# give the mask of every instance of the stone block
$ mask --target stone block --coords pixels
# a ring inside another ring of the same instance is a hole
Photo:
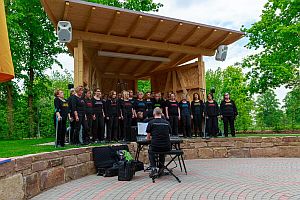
[[[227,149],[225,148],[213,148],[213,154],[214,158],[224,158],[228,157],[227,154]]]
[[[280,156],[283,157],[300,157],[300,146],[284,146],[282,147],[278,147],[280,151]]]
[[[212,142],[214,141],[206,143],[208,144],[208,147],[221,147],[221,142]]]
[[[32,160],[33,158],[32,162],[40,161],[43,160],[47,160],[54,159],[60,157],[60,156],[59,152],[52,152],[48,153],[41,153],[33,155],[32,156]]]
[[[278,147],[269,147],[265,148],[258,148],[250,149],[250,156],[253,157],[280,157],[280,152]]]
[[[214,154],[213,153],[213,149],[211,148],[199,148],[198,153],[198,157],[203,159],[212,158],[213,158]]]
[[[68,156],[64,157],[64,165],[65,167],[72,166],[77,164],[77,156],[73,155],[72,156]]]
[[[58,168],[54,168],[41,172],[40,178],[41,176],[41,184],[40,186],[41,190],[48,189],[61,184],[64,183],[65,179],[65,174],[64,176],[65,171],[63,167],[56,167]]]
[[[243,158],[245,157],[244,150],[242,149],[229,149],[228,152],[228,157],[231,158]]]
[[[32,172],[42,171],[48,168],[49,168],[49,162],[47,161],[37,161],[39,162],[34,162],[32,165]]]
[[[233,141],[227,141],[225,142],[221,142],[221,147],[234,147],[235,146],[235,142]]]
[[[267,147],[273,147],[274,145],[274,143],[270,142],[262,142],[261,145],[262,148]]]
[[[39,193],[40,193],[39,176],[40,175],[36,172],[32,174],[28,176],[27,175],[24,179],[25,183],[25,194],[26,198],[30,198],[38,194]]]
[[[90,161],[90,153],[83,153],[78,155],[77,156],[77,162],[80,163],[84,163]]]
[[[183,149],[184,153],[184,159],[188,159],[186,160],[191,159],[197,159],[198,157],[198,149]]]
[[[15,173],[15,160],[13,160],[13,161],[1,164],[0,167],[0,177],[6,176],[6,175],[10,174]]]
[[[16,160],[16,166],[15,170],[18,171],[19,171],[31,168],[32,162],[32,157],[30,156],[25,156],[23,157],[17,157]]]
[[[4,179],[1,179],[0,184],[0,199],[3,200],[20,200],[24,199],[23,182],[23,178],[22,174],[18,174],[14,175]]]
[[[260,148],[261,147],[261,143],[244,143],[244,145],[243,146],[247,148]]]
[[[50,167],[54,167],[59,166],[63,164],[63,158],[58,158],[50,160],[49,161],[49,165]]]

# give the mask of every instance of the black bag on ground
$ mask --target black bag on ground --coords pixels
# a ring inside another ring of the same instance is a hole
[[[127,161],[120,161],[119,163],[118,180],[121,181],[128,181],[132,180],[133,176],[134,176],[135,170],[134,163],[130,161],[129,162]]]
[[[133,162],[135,168],[135,172],[139,171],[143,171],[144,169],[144,163],[140,161],[136,160],[131,161]]]
[[[107,146],[108,147],[97,147],[93,148],[92,153],[93,151],[93,158],[96,169],[100,172],[99,170],[105,169],[113,167],[113,164],[117,162],[118,162],[118,156],[115,150],[111,147]]]

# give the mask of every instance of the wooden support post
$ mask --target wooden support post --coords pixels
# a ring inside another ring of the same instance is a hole
[[[200,97],[202,100],[206,100],[206,88],[205,71],[205,65],[203,61],[203,57],[201,56],[199,57],[198,58],[198,67],[199,79],[200,93],[203,95]]]
[[[134,80],[134,93],[137,93],[138,91],[138,79]]]
[[[177,81],[176,77],[177,79],[176,71],[172,71],[172,83],[173,93],[176,94],[177,88]]]
[[[82,40],[78,40],[78,83],[79,85],[83,85],[83,42]]]
[[[78,70],[79,69],[78,66],[78,48],[76,47],[74,47],[74,85],[75,87],[79,86],[78,73],[79,73]]]

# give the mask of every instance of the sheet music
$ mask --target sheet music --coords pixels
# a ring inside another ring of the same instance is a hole
[[[146,136],[147,134],[146,130],[148,125],[148,123],[137,122],[139,123],[137,123],[138,129],[138,135]]]

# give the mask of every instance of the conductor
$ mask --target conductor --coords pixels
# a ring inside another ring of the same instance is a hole
[[[147,140],[151,140],[151,143],[149,147],[149,151],[148,151],[151,170],[150,174],[149,175],[151,178],[158,173],[158,174],[162,173],[163,171],[163,165],[165,161],[165,156],[161,154],[159,154],[159,165],[160,166],[156,166],[155,158],[155,154],[161,152],[167,152],[171,150],[170,135],[172,132],[169,122],[164,119],[162,119],[162,110],[158,107],[156,107],[153,112],[154,118],[154,119],[149,122],[146,130],[147,134]],[[160,169],[157,173],[157,167]]]

